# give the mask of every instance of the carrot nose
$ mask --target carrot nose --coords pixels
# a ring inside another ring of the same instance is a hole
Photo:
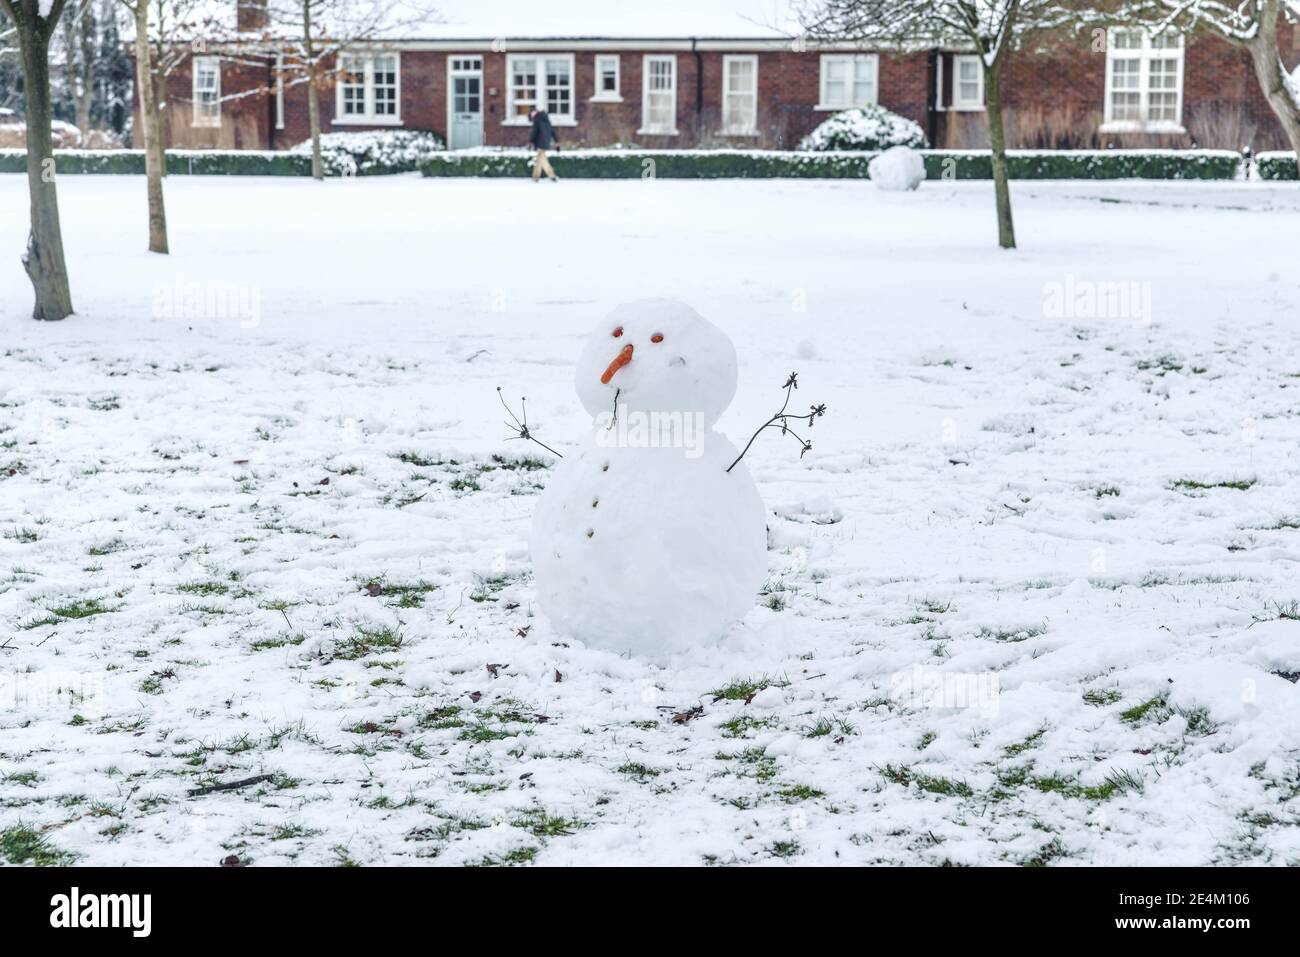
[[[600,378],[601,384],[608,384],[616,372],[627,364],[632,360],[633,350],[633,345],[628,343],[608,366]]]

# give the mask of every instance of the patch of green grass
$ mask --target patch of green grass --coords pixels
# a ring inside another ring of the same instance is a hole
[[[105,544],[92,546],[88,548],[88,555],[94,557],[104,556],[123,550],[128,546],[120,539],[115,539]]]
[[[476,603],[493,602],[497,600],[496,595],[514,580],[514,576],[502,573],[482,577],[478,577],[476,585],[469,595],[470,599]]]
[[[632,761],[628,761],[616,769],[617,773],[623,774],[637,779],[643,781],[657,776],[663,772],[659,769],[650,767],[642,763]]]
[[[14,865],[47,866],[66,866],[71,860],[71,855],[52,846],[42,834],[27,826],[19,824],[0,831],[0,856],[9,863]]]
[[[255,651],[269,650],[289,646],[297,646],[304,643],[306,636],[302,634],[288,635],[259,639],[253,642],[250,647]]]
[[[991,628],[983,625],[977,633],[976,637],[983,639],[990,639],[1001,642],[1018,643],[1045,634],[1048,629],[1045,623],[1041,625],[1009,629]]]
[[[1096,487],[1093,491],[1096,498],[1110,497],[1116,497],[1120,496],[1121,492],[1119,488],[1113,485],[1105,485]]]
[[[1082,697],[1085,702],[1091,705],[1099,707],[1107,706],[1116,703],[1122,699],[1122,695],[1119,691],[1112,689],[1093,689],[1085,692]]]
[[[1300,601],[1292,601],[1288,603],[1275,603],[1273,607],[1274,611],[1273,620],[1285,620],[1300,621]]]
[[[1007,757],[1014,757],[1023,753],[1036,747],[1043,737],[1048,729],[1043,727],[1020,742],[1003,747],[1003,754]]]
[[[1168,718],[1172,712],[1166,705],[1166,699],[1162,696],[1156,696],[1121,712],[1119,718],[1129,724],[1138,724],[1150,718],[1157,723],[1162,722]]]
[[[769,718],[760,719],[747,714],[740,714],[719,725],[722,738],[745,738],[749,732],[769,727],[773,724],[773,720]],[[657,727],[657,723],[651,722],[652,725]]]
[[[917,788],[925,792],[954,797],[973,797],[973,790],[964,782],[942,777],[916,772],[909,768],[886,765],[880,772],[888,781],[906,787],[915,784]]]
[[[769,687],[786,687],[789,682],[776,680],[766,676],[752,679],[736,679],[721,687],[709,692],[715,700],[747,701],[760,691],[764,690]]]
[[[16,541],[20,544],[30,544],[40,540],[40,533],[35,529],[23,527],[3,532],[3,537],[8,540]]]
[[[801,848],[799,842],[792,839],[787,841],[779,841],[774,843],[767,848],[768,852],[771,856],[784,859],[793,857],[800,853]]]
[[[427,730],[441,730],[464,727],[465,721],[460,717],[462,710],[459,706],[449,705],[429,711],[418,719],[417,724],[419,728]]]
[[[577,819],[548,814],[544,809],[533,809],[523,813],[519,818],[511,822],[514,827],[528,830],[534,837],[549,838],[572,835],[577,830],[586,825]]]
[[[820,716],[814,724],[803,729],[803,736],[809,738],[825,737],[837,732],[841,735],[853,734],[853,726],[844,719],[833,715],[831,716]]]
[[[48,610],[52,615],[61,620],[78,620],[114,611],[97,599],[78,599]]]
[[[541,848],[534,846],[516,848],[503,856],[489,856],[482,859],[474,866],[494,867],[503,866],[512,866],[532,864]]]
[[[223,596],[229,593],[229,586],[221,582],[195,582],[177,586],[176,590],[181,593],[197,595],[206,597],[215,595]]]
[[[509,458],[498,454],[491,455],[491,460],[497,468],[514,471],[523,471],[527,472],[543,470],[549,467],[548,463],[538,458],[530,456],[513,457]]]
[[[357,660],[371,655],[397,651],[402,647],[403,641],[401,635],[385,626],[375,629],[358,628],[353,636],[340,644],[334,651],[334,657],[341,660]]]
[[[447,465],[460,465],[456,460],[447,460],[439,456],[431,457],[418,452],[410,451],[404,451],[392,456],[400,462],[417,467],[439,467]]]
[[[824,797],[826,793],[804,784],[794,784],[779,788],[776,792],[776,796],[786,803],[797,803],[802,801]]]
[[[1044,867],[1061,858],[1068,856],[1068,851],[1059,838],[1054,838],[1042,846],[1037,853],[1023,862],[1024,867]]]
[[[1235,479],[1216,482],[1212,481],[1208,482],[1195,479],[1180,479],[1172,482],[1170,488],[1176,490],[1193,491],[1219,489],[1229,489],[1241,491],[1247,490],[1257,483],[1257,478],[1249,479]]]
[[[474,743],[484,743],[504,739],[515,736],[516,732],[497,727],[493,727],[479,720],[476,724],[463,727],[457,739]]]
[[[776,592],[771,592],[763,602],[764,606],[775,612],[779,612],[785,609],[786,603],[784,596]]]

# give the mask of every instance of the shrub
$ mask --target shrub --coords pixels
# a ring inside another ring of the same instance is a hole
[[[916,123],[879,106],[870,106],[843,111],[834,115],[819,125],[801,141],[799,149],[807,151],[881,151],[894,146],[905,146],[920,149],[929,145],[922,128]]]
[[[421,162],[445,149],[443,141],[432,132],[413,130],[385,130],[377,131],[327,133],[321,136],[322,158],[325,174],[329,176],[370,175],[414,171]],[[293,155],[311,157],[312,141],[308,140],[293,147],[289,152]]]
[[[1264,180],[1295,180],[1300,177],[1300,171],[1297,166],[1296,154],[1292,152],[1260,152],[1256,158],[1259,177]]]

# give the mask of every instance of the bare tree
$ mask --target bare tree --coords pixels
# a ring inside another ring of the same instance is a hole
[[[1006,141],[1002,108],[1002,80],[1007,61],[1024,37],[1032,32],[1056,29],[1089,19],[1088,9],[1060,0],[805,0],[798,8],[801,23],[809,38],[816,41],[844,41],[884,46],[900,50],[925,49],[961,43],[979,53],[983,71],[993,179],[995,187],[999,245],[1007,249],[1016,245],[1006,165]]]
[[[1185,34],[1206,33],[1216,36],[1247,51],[1262,92],[1278,120],[1294,151],[1300,168],[1300,83],[1288,76],[1279,51],[1278,28],[1284,14],[1300,21],[1300,0],[1130,0],[1119,5],[1118,16],[1119,20],[1157,32],[1171,29]]]
[[[0,7],[12,23],[22,60],[25,94],[27,165],[31,219],[28,245],[23,261],[35,292],[34,318],[41,320],[60,320],[73,312],[59,217],[51,127],[52,111],[50,92],[49,58],[50,42],[64,8],[65,0],[0,0]]]
[[[67,88],[75,110],[75,123],[84,136],[91,130],[95,90],[98,46],[97,39],[96,5],[94,0],[69,0],[62,22],[64,35],[65,77]]]
[[[150,0],[118,0],[132,15],[134,22],[134,45],[136,57],[136,93],[140,109],[140,119],[144,134],[148,207],[149,251],[162,254],[169,253],[166,216],[162,178],[165,166],[165,146],[162,142],[161,116],[158,108],[150,41]]]

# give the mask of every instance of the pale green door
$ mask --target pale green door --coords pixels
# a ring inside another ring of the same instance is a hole
[[[449,62],[449,148],[460,149],[481,146],[483,138],[482,98],[482,57],[452,57]]]

